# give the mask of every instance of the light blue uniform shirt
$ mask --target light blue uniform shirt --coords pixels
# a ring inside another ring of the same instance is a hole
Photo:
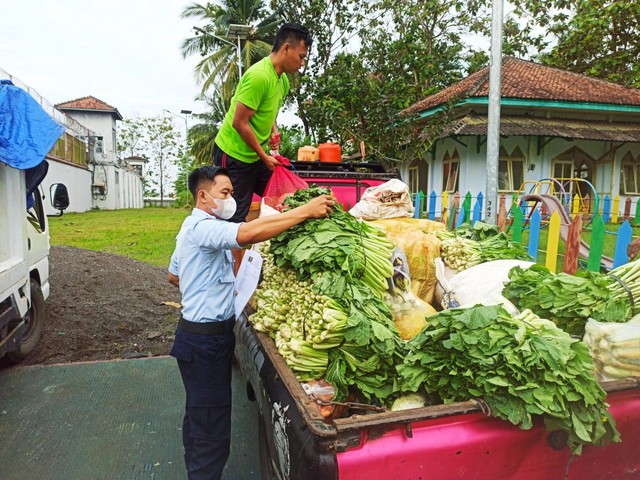
[[[240,248],[237,239],[238,230],[241,224],[220,220],[200,209],[194,208],[191,215],[185,219],[176,238],[176,247],[171,259],[169,272],[179,277],[179,283],[182,296],[182,315],[185,320],[196,322],[225,321],[234,315],[234,281],[232,248]]]

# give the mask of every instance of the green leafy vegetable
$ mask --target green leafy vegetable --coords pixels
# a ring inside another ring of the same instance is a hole
[[[461,271],[484,262],[503,259],[509,259],[532,260],[525,249],[520,243],[511,242],[505,234],[499,231],[497,226],[476,222],[473,227],[467,223],[450,232],[444,231],[436,233],[441,241],[440,249],[443,260],[449,267]]]
[[[529,309],[539,316],[550,319],[568,333],[582,336],[588,318],[606,322],[624,322],[632,317],[635,312],[631,302],[633,298],[640,298],[639,262],[632,262],[614,270],[608,275],[596,272],[582,271],[574,275],[562,273],[554,274],[543,266],[535,265],[526,270],[516,267],[509,272],[509,281],[501,293],[521,310]]]
[[[593,376],[594,365],[585,344],[557,328],[554,323],[540,318],[528,311],[513,317],[500,306],[477,306],[467,309],[453,309],[431,316],[425,330],[406,345],[409,351],[403,363],[397,369],[401,379],[401,391],[417,391],[423,387],[428,393],[437,394],[446,403],[481,398],[487,403],[493,416],[507,420],[525,429],[532,428],[533,416],[542,414],[547,430],[561,430],[568,433],[568,444],[573,452],[580,453],[583,444],[600,444],[619,441],[619,434],[605,402],[605,393]]]
[[[256,329],[271,334],[279,351],[300,380],[323,377],[336,387],[336,401],[344,401],[354,386],[368,400],[382,400],[397,392],[395,366],[401,359],[403,345],[389,309],[381,299],[394,272],[390,258],[394,247],[381,230],[356,219],[337,206],[330,218],[307,221],[272,239],[264,255],[263,280],[256,294],[258,310],[250,319]],[[312,187],[298,192],[285,201],[292,208],[306,202],[314,196],[329,193],[326,189]]]

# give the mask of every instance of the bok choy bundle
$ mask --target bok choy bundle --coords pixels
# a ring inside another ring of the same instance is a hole
[[[403,364],[398,366],[403,391],[417,391],[423,387],[428,394],[436,394],[446,403],[480,398],[488,405],[491,415],[507,420],[523,429],[532,428],[534,416],[541,415],[549,431],[561,430],[567,433],[569,446],[573,452],[579,454],[584,444],[601,444],[619,439],[614,420],[607,410],[606,394],[593,375],[594,365],[585,343],[572,337],[558,328],[553,322],[538,317],[527,310],[514,317],[500,306],[477,306],[471,308],[446,310],[430,317],[429,322],[423,331],[408,343],[408,353]]]
[[[395,366],[401,359],[403,345],[389,309],[381,299],[388,286],[388,280],[394,273],[390,258],[394,248],[381,230],[356,219],[336,205],[330,218],[309,220],[272,239],[264,256],[263,279],[256,294],[257,311],[249,319],[256,329],[270,334],[275,340],[279,351],[300,380],[324,378],[335,386],[337,401],[345,400],[353,386],[366,398],[382,400],[397,392]],[[331,193],[326,189],[312,187],[298,192],[284,202],[291,208],[306,202],[314,196]]]

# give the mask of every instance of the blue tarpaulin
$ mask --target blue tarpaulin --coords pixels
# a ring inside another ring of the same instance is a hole
[[[9,80],[1,80],[0,85],[0,161],[18,169],[28,169],[36,166],[41,163],[64,131],[64,127],[50,117],[38,103],[25,91],[15,86]]]

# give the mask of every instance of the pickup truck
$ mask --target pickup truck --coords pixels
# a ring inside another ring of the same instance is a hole
[[[245,381],[249,399],[257,402],[259,412],[258,431],[262,479],[305,480],[414,479],[445,480],[458,479],[516,479],[520,480],[561,479],[617,480],[640,478],[640,379],[635,378],[602,383],[623,442],[604,446],[585,446],[581,455],[571,455],[563,432],[547,432],[541,420],[531,430],[521,430],[508,422],[490,417],[480,402],[468,401],[395,412],[358,404],[347,405],[347,415],[333,420],[325,420],[318,405],[306,393],[277,350],[272,339],[254,330],[246,318],[252,313],[249,306],[236,323],[236,358]],[[353,166],[303,165],[295,170],[310,183],[340,188],[342,203],[359,198],[356,187],[381,183],[381,177],[368,178],[371,173]],[[378,170],[379,176],[388,175]]]

